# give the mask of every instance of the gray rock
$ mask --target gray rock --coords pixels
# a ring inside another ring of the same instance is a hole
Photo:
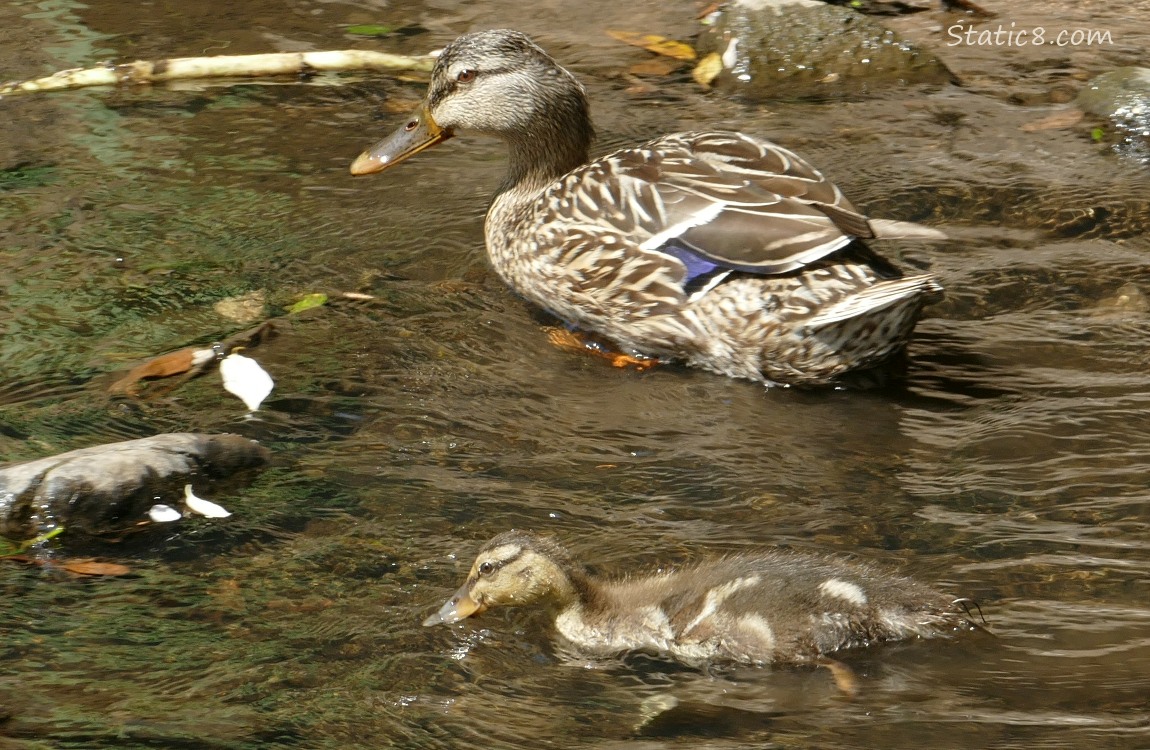
[[[197,493],[244,480],[245,475],[266,465],[270,455],[266,448],[253,441],[235,434],[176,433],[85,448],[45,458],[0,468],[0,535],[13,539],[28,539],[61,524],[69,534],[104,535],[122,533],[148,520],[148,510],[159,502],[177,508],[184,508],[184,484],[194,483]]]
[[[876,21],[853,10],[810,0],[737,0],[722,9],[699,41],[700,56],[713,52],[720,54],[724,66],[713,85],[750,98],[826,98],[858,94],[899,83],[943,83],[951,80],[951,73],[935,56],[902,39]]]

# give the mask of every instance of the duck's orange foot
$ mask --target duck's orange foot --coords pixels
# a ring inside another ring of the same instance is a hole
[[[546,332],[551,344],[563,350],[573,352],[579,352],[603,358],[609,361],[613,367],[623,368],[632,367],[641,372],[660,363],[657,358],[625,354],[614,349],[609,345],[587,334],[557,327],[547,327]]]

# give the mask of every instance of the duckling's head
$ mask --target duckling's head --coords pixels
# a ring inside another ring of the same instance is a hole
[[[522,33],[505,28],[471,33],[457,38],[442,51],[432,71],[428,92],[422,104],[397,131],[359,156],[350,169],[354,175],[377,173],[464,130],[491,135],[516,143],[555,148],[560,151],[581,150],[584,156],[593,136],[584,88],[576,79]]]
[[[440,610],[422,623],[427,626],[443,623],[452,623],[483,612],[489,607],[501,605],[520,605],[549,600],[562,606],[576,598],[576,579],[581,579],[582,571],[563,547],[551,539],[523,531],[509,531],[495,537],[485,545],[479,553],[464,584]]]

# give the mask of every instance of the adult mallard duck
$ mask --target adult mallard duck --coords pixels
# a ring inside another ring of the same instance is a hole
[[[600,335],[625,354],[679,361],[723,374],[777,384],[820,384],[849,371],[875,366],[903,350],[924,305],[942,290],[929,274],[906,275],[868,248],[859,238],[906,236],[939,239],[940,232],[908,223],[870,220],[858,212],[837,188],[803,158],[771,142],[740,133],[700,131],[669,135],[587,162],[594,131],[583,86],[521,32],[496,30],[466,34],[445,47],[435,65],[426,99],[402,127],[357,158],[350,169],[356,176],[380,171],[465,130],[498,137],[509,144],[510,167],[488,210],[485,226],[486,245],[493,268],[515,291],[577,329]]]
[[[842,649],[911,638],[941,636],[979,628],[968,616],[965,601],[939,593],[926,586],[856,562],[790,552],[771,551],[755,555],[729,556],[649,576],[607,581],[592,576],[556,541],[530,533],[510,530],[491,539],[479,553],[463,586],[424,625],[456,622],[492,607],[546,601],[554,606],[556,630],[578,651],[595,657],[635,650],[655,653],[693,664],[718,660],[757,664],[813,662]]]

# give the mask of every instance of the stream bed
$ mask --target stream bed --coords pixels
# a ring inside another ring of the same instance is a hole
[[[1111,45],[1025,47],[954,44],[941,11],[891,18],[888,23],[941,56],[960,83],[899,87],[859,98],[750,102],[701,89],[684,69],[653,78],[628,71],[651,55],[606,36],[607,28],[691,37],[699,8],[692,2],[583,3],[436,0],[143,3],[0,0],[0,79],[20,79],[109,60],[359,47],[418,55],[473,29],[509,25],[527,32],[588,85],[602,151],[671,131],[716,126],[764,135],[810,158],[868,215],[954,227],[961,243],[880,247],[905,266],[932,269],[948,292],[917,327],[904,383],[876,390],[779,390],[667,365],[640,374],[549,345],[546,318],[512,295],[486,266],[481,220],[505,164],[500,143],[462,136],[376,178],[350,178],[347,165],[417,104],[426,84],[377,74],[74,91],[0,99],[0,463],[165,432],[237,432],[272,449],[273,466],[226,504],[231,518],[185,520],[165,531],[66,551],[130,565],[131,576],[82,578],[0,560],[0,748],[663,748],[1143,748],[1150,744],[1150,312],[1150,166],[1092,137],[1090,125],[1043,127],[1092,76],[1123,65],[1148,65],[1150,2],[984,3],[1000,15],[977,25],[1111,30]],[[636,656],[585,669],[558,654],[542,611],[503,609],[453,627],[419,626],[460,583],[481,543],[510,527],[555,533],[597,571],[619,574],[704,555],[779,545],[874,560],[978,602],[995,637],[913,643],[843,655],[862,683],[859,698],[847,701],[824,669],[694,669]],[[209,375],[136,399],[109,394],[109,385],[143,359],[186,346],[206,346],[271,315],[277,335],[249,352],[276,378],[276,389],[253,417]],[[377,40],[347,34],[348,26],[373,22],[405,30]],[[295,316],[283,308],[316,291],[333,301]],[[253,319],[222,303],[247,300]]]

